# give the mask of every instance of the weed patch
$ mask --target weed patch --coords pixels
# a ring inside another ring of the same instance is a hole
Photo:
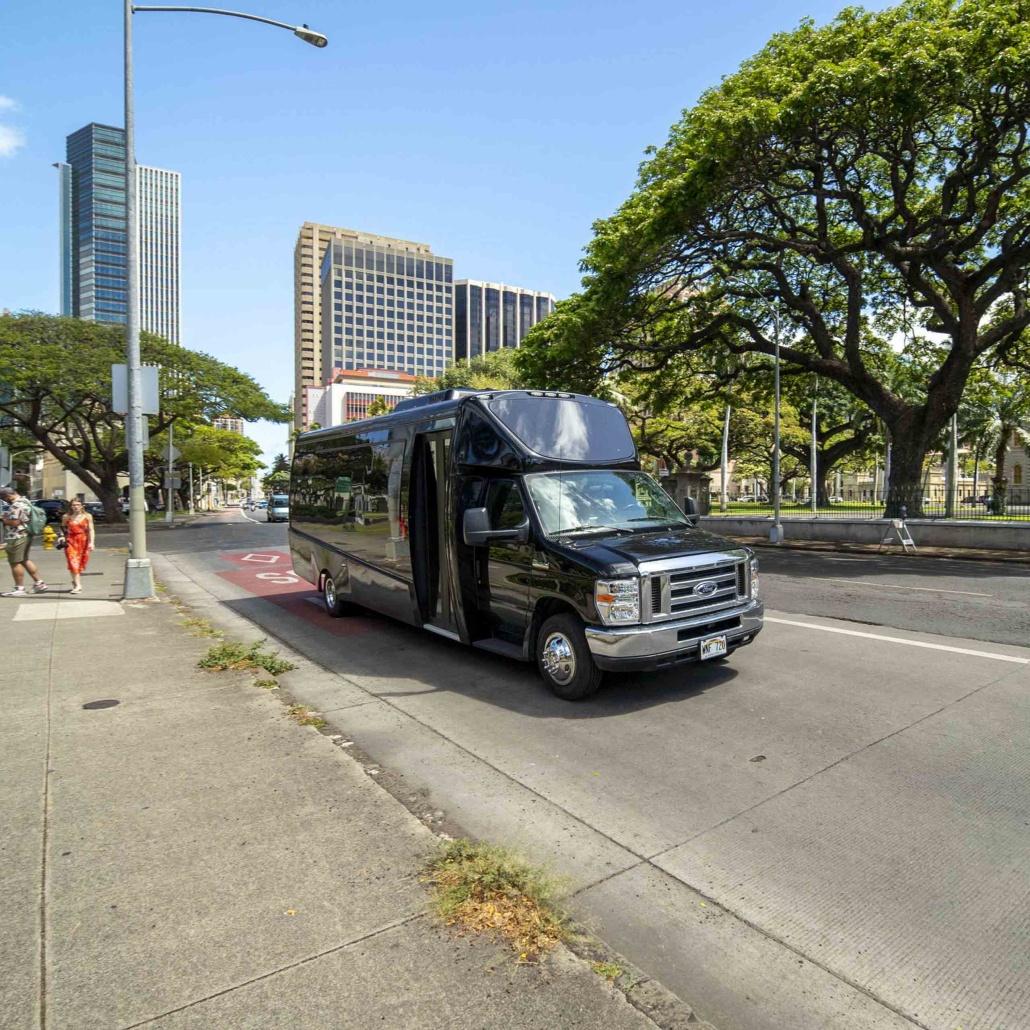
[[[191,635],[195,637],[220,638],[224,636],[223,632],[214,628],[208,620],[196,617],[185,617],[181,620],[183,626],[192,630]],[[189,609],[180,609],[180,614],[184,614]]]
[[[297,704],[289,706],[288,713],[300,726],[312,726],[316,728],[324,727],[328,723],[317,713],[313,712],[303,705]]]
[[[591,966],[595,973],[612,983],[614,983],[625,970],[619,963],[611,962],[606,963],[602,962],[590,962]]]
[[[273,675],[277,675],[297,668],[294,664],[280,657],[275,653],[261,651],[263,640],[249,645],[232,641],[226,641],[211,648],[198,664],[200,668],[218,671],[234,669],[244,669],[261,668]]]
[[[279,685],[275,679],[261,677],[254,681],[254,686],[266,689],[271,689],[275,688]]]
[[[569,936],[568,918],[556,903],[562,884],[541,869],[503,848],[462,839],[448,843],[427,870],[426,878],[434,888],[436,911],[447,925],[457,926],[466,931],[495,933],[510,943],[519,953],[520,961],[531,961]]]

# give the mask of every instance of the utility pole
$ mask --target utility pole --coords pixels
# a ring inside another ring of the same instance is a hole
[[[720,512],[725,513],[728,509],[728,491],[729,435],[731,410],[731,406],[727,404],[725,414],[722,441],[721,472]]]
[[[956,507],[956,496],[958,488],[958,437],[957,414],[952,416],[950,427],[948,458],[946,469],[946,488],[945,517],[954,519]]]
[[[818,476],[818,471],[817,406],[818,376],[816,382],[816,388],[812,403],[811,430],[810,469],[811,476],[810,507],[813,514],[817,514],[818,506],[817,488]]]

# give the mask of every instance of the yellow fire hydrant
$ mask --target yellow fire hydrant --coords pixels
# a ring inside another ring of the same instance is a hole
[[[54,543],[57,538],[57,533],[49,524],[44,527],[42,534],[43,540],[43,546],[45,550],[49,550],[54,549]]]

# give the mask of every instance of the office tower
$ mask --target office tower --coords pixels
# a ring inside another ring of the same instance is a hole
[[[322,257],[320,276],[322,375],[327,378],[334,370],[391,370],[434,377],[441,374],[453,360],[453,260],[435,255],[427,244],[339,229]]]
[[[555,298],[551,294],[503,284],[460,279],[455,285],[455,361],[476,357],[505,348],[518,348],[530,328],[554,310]]]
[[[315,272],[329,243],[338,232],[347,232],[331,226],[306,221],[300,229],[294,251],[295,365],[295,383],[293,395],[294,426],[302,431],[309,423],[308,400],[308,389],[323,387],[321,340],[320,293]]]
[[[91,123],[66,138],[66,162],[57,164],[60,176],[61,224],[61,314],[92,320],[125,323],[126,311],[125,133],[119,128]],[[140,237],[140,328],[161,335],[176,345],[181,342],[180,288],[181,235],[180,174],[137,165],[138,214]]]

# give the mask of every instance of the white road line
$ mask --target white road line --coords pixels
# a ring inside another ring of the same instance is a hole
[[[856,586],[864,586],[876,588],[883,588],[909,590],[970,596],[993,597],[993,594],[987,593],[951,590],[940,588],[929,588],[864,581],[858,581],[841,577],[804,577],[809,579],[832,582],[845,583]]]
[[[252,519],[247,513],[246,511],[241,508],[239,513],[243,514],[246,519],[256,524],[260,524],[260,521],[256,519]]]
[[[1030,666],[1030,659],[1014,656],[963,648],[877,634],[839,628],[765,616],[765,622],[774,623],[862,638],[907,645],[922,648],[986,658]]]

